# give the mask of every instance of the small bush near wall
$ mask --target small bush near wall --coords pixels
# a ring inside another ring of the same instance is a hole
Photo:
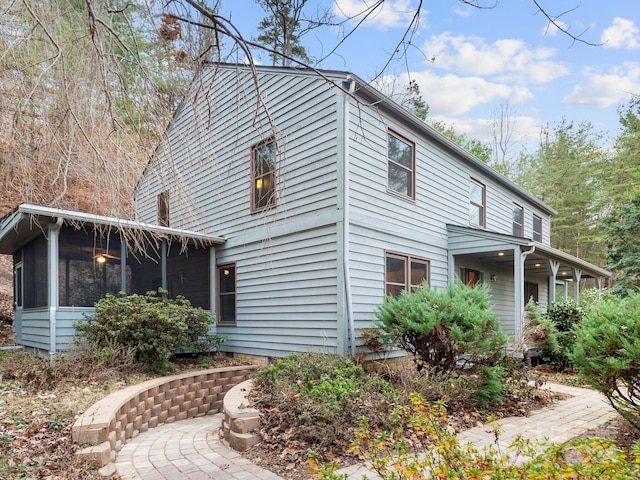
[[[614,297],[587,307],[584,321],[576,329],[576,345],[571,359],[589,384],[605,395],[620,414],[640,429],[640,291],[622,299]]]
[[[489,287],[482,284],[473,288],[458,282],[440,290],[432,289],[426,283],[413,292],[403,291],[399,297],[388,297],[376,312],[377,320],[376,324],[388,339],[413,355],[419,370],[426,367],[443,371],[449,371],[460,367],[461,360],[467,360],[467,366],[478,365],[492,366],[497,364],[503,356],[507,338],[501,333],[498,319],[490,311]]]
[[[170,359],[176,351],[204,352],[217,348],[223,341],[222,337],[208,333],[210,327],[216,320],[205,310],[192,306],[188,300],[181,296],[174,299],[168,299],[163,291],[156,292],[152,291],[144,295],[108,295],[96,303],[94,315],[75,325],[78,337],[95,346],[98,355],[109,356],[109,351],[122,347],[132,349],[135,360],[145,365],[148,370],[159,373],[165,372],[171,368]]]

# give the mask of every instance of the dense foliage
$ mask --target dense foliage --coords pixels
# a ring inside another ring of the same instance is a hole
[[[296,442],[317,449],[333,444],[347,443],[353,440],[353,428],[361,415],[368,415],[370,423],[382,426],[383,419],[391,403],[398,398],[397,392],[384,380],[367,374],[362,367],[345,358],[331,355],[293,353],[287,357],[258,372],[256,380],[261,416],[261,434],[265,443],[278,442],[282,436],[294,437]],[[293,429],[296,435],[290,434]]]
[[[624,295],[629,291],[640,291],[640,192],[634,198],[616,207],[603,219],[604,235],[603,241],[605,245],[608,259],[608,268],[615,272],[615,279],[617,283],[613,286],[612,291],[620,295]]]
[[[404,291],[397,297],[388,296],[376,312],[377,319],[376,325],[390,341],[395,342],[401,348],[413,355],[419,371],[426,367],[443,371],[448,371],[463,366],[496,365],[503,355],[506,339],[501,332],[498,320],[490,311],[489,286],[479,285],[473,288],[458,282],[451,284],[440,290],[434,289],[425,284],[413,292]]]
[[[563,369],[572,367],[571,356],[575,346],[576,337],[575,328],[579,327],[584,317],[584,312],[582,308],[573,302],[569,301],[567,302],[557,302],[550,306],[545,316],[555,328],[555,337],[557,345],[556,351],[548,351],[546,353],[552,363]]]
[[[575,330],[577,336],[575,350],[571,358],[588,383],[606,396],[617,411],[638,428],[640,428],[640,341],[640,293],[634,293],[623,299],[608,299],[588,307],[585,319]]]
[[[87,320],[76,324],[77,336],[96,347],[100,355],[107,356],[123,347],[131,348],[135,359],[148,367],[151,371],[160,372],[168,370],[171,366],[169,360],[177,351],[204,352],[217,347],[223,341],[221,337],[209,334],[209,328],[216,321],[209,312],[192,306],[188,300],[181,296],[174,299],[167,298],[163,291],[157,292],[152,291],[144,295],[108,295],[96,303],[94,315]]]

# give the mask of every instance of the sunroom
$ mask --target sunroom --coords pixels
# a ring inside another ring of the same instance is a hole
[[[214,304],[215,286],[215,246],[224,242],[222,238],[188,231],[108,217],[23,203],[0,221],[0,254],[13,255],[14,283],[14,342],[32,351],[53,356],[57,352],[66,350],[75,333],[73,323],[92,313],[95,302],[109,293],[144,294],[151,290],[165,289],[171,298],[182,294],[194,305],[211,311]]]

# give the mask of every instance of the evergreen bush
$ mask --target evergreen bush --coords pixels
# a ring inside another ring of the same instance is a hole
[[[558,345],[558,350],[550,355],[551,362],[563,369],[572,368],[571,355],[575,347],[576,337],[575,328],[581,323],[584,317],[584,310],[572,301],[567,302],[559,302],[553,303],[547,312],[546,316],[555,327],[557,332],[556,337]]]
[[[620,299],[612,298],[587,307],[586,316],[582,323],[575,328],[576,336],[576,345],[571,359],[588,383],[606,396],[616,410],[640,430],[640,293],[632,293],[627,297]]]
[[[413,355],[418,369],[433,368],[443,371],[448,371],[464,366],[496,365],[503,356],[507,338],[501,332],[498,320],[490,311],[489,286],[481,284],[473,288],[456,281],[441,290],[432,289],[426,284],[412,292],[402,291],[399,297],[388,296],[376,312],[377,320],[376,325],[390,341],[394,342],[401,348]]]
[[[152,291],[144,295],[127,295],[123,293],[116,296],[109,294],[95,304],[95,313],[75,325],[77,336],[95,346],[97,356],[111,350],[117,345],[132,349],[135,360],[145,365],[149,370],[159,373],[163,373],[171,368],[170,358],[178,351],[201,353],[218,347],[223,341],[222,337],[209,334],[209,327],[216,322],[212,315],[201,308],[193,307],[187,299],[181,296],[174,299],[167,298],[166,293],[161,290],[158,292]]]

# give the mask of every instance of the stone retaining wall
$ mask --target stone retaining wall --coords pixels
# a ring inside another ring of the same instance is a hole
[[[113,461],[117,453],[129,439],[144,431],[162,424],[209,414],[217,413],[221,411],[225,394],[236,385],[249,379],[257,367],[253,366],[238,366],[191,372],[173,376],[159,378],[128,387],[112,394],[94,404],[74,423],[72,430],[73,441],[87,446],[76,453],[78,456],[98,467],[102,467]]]
[[[223,418],[221,427],[223,439],[227,442],[230,447],[238,451],[245,451],[257,444],[261,441],[261,437],[256,433],[260,425],[259,411],[251,406],[248,396],[253,386],[253,381],[249,380],[233,387],[225,396],[223,402]]]

